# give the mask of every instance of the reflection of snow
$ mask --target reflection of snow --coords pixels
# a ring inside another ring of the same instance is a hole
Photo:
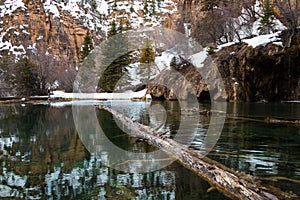
[[[5,173],[2,177],[2,178],[6,179],[7,183],[9,186],[24,187],[27,180],[27,176],[22,177],[13,173],[14,172],[8,172],[10,173]]]
[[[52,107],[57,107],[74,106],[84,106],[99,105],[103,103],[103,101],[91,100],[76,100],[78,101],[73,101],[57,102],[51,102],[50,105]],[[47,104],[49,103],[44,103]]]
[[[117,177],[117,183],[125,186],[131,185],[130,184],[131,179],[130,174],[118,174]]]
[[[105,197],[107,187],[130,187],[134,189],[134,193],[137,195],[137,199],[141,199],[159,196],[170,196],[175,198],[175,173],[172,171],[156,171],[150,176],[146,174],[131,173],[121,173],[115,174],[114,170],[111,169],[100,164],[100,160],[93,157],[88,161],[84,161],[83,167],[76,167],[67,173],[62,170],[63,167],[54,168],[54,171],[45,175],[45,191],[48,196],[59,196],[70,195],[70,193],[76,192],[76,194],[80,194],[90,187],[92,180],[96,181],[96,186],[100,188],[98,196],[101,199]],[[145,188],[145,183],[151,183],[151,188],[142,189],[140,188]],[[8,194],[10,188],[8,186],[6,189]],[[96,176],[96,180],[92,179]]]
[[[4,150],[6,146],[7,147],[12,147],[13,143],[19,140],[18,139],[16,136],[11,136],[9,137],[4,137],[0,138],[0,150]]]
[[[240,165],[246,163],[244,162],[248,162],[250,165],[249,170],[253,172],[260,171],[264,171],[265,173],[274,174],[278,174],[278,162],[277,162],[280,158],[280,154],[276,153],[271,153],[273,154],[267,157],[263,155],[267,152],[261,151],[246,151],[250,153],[248,155],[247,153],[247,158],[239,163]]]
[[[19,196],[19,191],[18,193],[17,189],[13,189],[13,187],[19,187],[23,188],[25,185],[27,181],[27,176],[22,177],[12,172],[6,172],[6,171],[5,167],[2,175],[0,175],[0,181],[2,182],[4,181],[8,184],[6,185],[0,185],[0,197],[15,197]]]
[[[109,175],[108,170],[108,168],[104,168],[106,169],[101,169],[99,170],[100,174],[98,175],[97,176],[97,185],[104,186],[104,183],[105,185],[108,181],[108,173]]]
[[[4,185],[0,185],[0,197],[14,197],[15,195],[11,187]]]

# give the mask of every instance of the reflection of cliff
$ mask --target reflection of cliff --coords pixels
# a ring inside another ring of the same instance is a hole
[[[74,128],[71,110],[70,108],[58,109],[53,109],[43,106],[35,106],[29,105],[25,107],[15,106],[0,107],[5,115],[1,120],[0,125],[2,132],[2,137],[16,137],[15,142],[9,147],[3,147],[3,161],[6,165],[8,172],[13,168],[15,173],[28,176],[28,179],[26,183],[27,186],[36,185],[41,179],[41,175],[45,174],[55,166],[59,166],[61,162],[64,163],[64,170],[70,170],[76,162],[81,161],[86,158],[89,158]]]
[[[102,165],[100,160],[90,156],[84,147],[75,129],[71,107],[55,108],[46,106],[30,105],[23,107],[16,105],[9,106],[1,106],[0,127],[1,140],[0,141],[1,158],[0,179],[0,197],[45,198],[52,197],[57,199],[66,198],[88,198],[95,197],[113,199],[132,198],[138,196],[142,198],[146,196],[156,198],[162,199],[175,196],[175,177],[174,172],[163,170],[148,174],[125,174],[121,173]],[[102,119],[108,117],[105,122],[111,121],[111,116],[102,115]],[[144,149],[145,145],[135,147],[138,149]],[[114,140],[115,132],[111,132]]]

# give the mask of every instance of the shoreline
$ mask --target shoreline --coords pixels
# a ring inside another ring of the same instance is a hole
[[[54,91],[51,95],[39,96],[25,96],[13,97],[15,96],[4,97],[0,98],[0,103],[23,103],[44,101],[51,102],[56,102],[80,100],[95,100],[99,101],[120,100],[124,100],[139,101],[145,99],[146,93],[146,89],[136,92],[130,91],[122,93],[66,93],[63,91]]]

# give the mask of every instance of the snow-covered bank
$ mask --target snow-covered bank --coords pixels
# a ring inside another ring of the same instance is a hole
[[[146,94],[147,89],[142,90],[137,92],[130,91],[122,93],[66,93],[62,91],[54,91],[52,96],[51,94],[50,96],[51,99],[57,98],[70,99],[91,99],[110,100],[129,100],[137,98],[143,98]]]
[[[270,34],[261,35],[253,37],[249,39],[243,39],[242,42],[244,42],[250,46],[251,46],[254,48],[258,47],[259,46],[265,46],[269,43],[273,43],[279,46],[283,46],[280,36],[280,35],[282,32],[283,31],[278,31],[278,32]],[[230,46],[239,43],[237,42],[230,42],[218,46],[216,50],[216,51],[220,51],[222,48]]]
[[[37,103],[40,105],[51,105],[49,106],[54,107],[58,108],[68,106],[89,106],[93,105],[91,106],[100,105],[102,104],[106,101],[94,100],[75,100],[71,101],[67,101],[57,102],[53,102],[47,103],[49,102]]]

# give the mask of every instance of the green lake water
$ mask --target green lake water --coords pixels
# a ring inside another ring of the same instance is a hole
[[[118,171],[103,164],[100,159],[89,152],[75,126],[73,116],[71,104],[57,103],[49,104],[44,103],[40,104],[6,104],[0,105],[0,197],[5,198],[40,199],[189,199],[228,199],[217,191],[206,192],[210,185],[199,178],[176,162],[156,171],[144,173]],[[218,141],[208,156],[236,170],[245,172],[260,178],[282,177],[286,180],[266,182],[287,191],[292,191],[300,196],[300,126],[285,124],[272,124],[261,121],[227,118]],[[154,121],[148,113],[150,103],[142,102],[120,101],[113,104],[133,119],[147,125],[164,121],[161,131],[168,131],[167,137],[175,137],[180,123],[183,119],[180,115],[180,105],[176,102],[152,102],[166,108],[166,119],[161,119],[159,113]],[[84,109],[91,109],[96,113],[97,119],[105,134],[113,144],[127,151],[140,152],[150,152],[156,149],[143,142],[138,142],[120,129],[112,115],[104,111],[98,111],[93,104],[103,104],[111,106],[111,102],[97,102],[93,101],[85,105],[79,104]],[[269,103],[265,104],[227,103],[227,112],[233,116],[262,117],[278,117],[288,119],[300,119],[300,104]],[[195,138],[190,147],[196,151],[201,147],[202,140],[209,126],[210,116],[199,116],[199,123],[195,131]],[[210,109],[208,104],[199,104],[201,110]],[[87,118],[82,118],[82,123],[93,123]]]

